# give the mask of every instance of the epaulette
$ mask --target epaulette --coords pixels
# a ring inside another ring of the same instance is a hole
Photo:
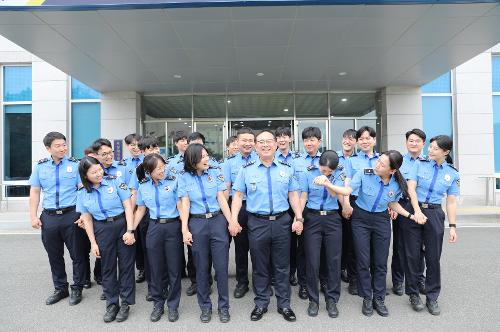
[[[216,161],[220,164],[224,163],[225,160],[223,159],[219,159],[221,160]]]
[[[128,188],[127,184],[126,184],[122,182],[119,186],[120,189],[124,190],[128,190]]]
[[[430,162],[430,159],[429,159],[425,157],[419,157],[418,160],[421,161]]]
[[[341,173],[340,173],[339,177],[341,181],[345,181],[346,177],[346,176],[343,172]]]
[[[250,161],[248,162],[244,165],[241,167],[245,168],[249,166],[254,164],[256,162],[254,161]]]
[[[117,177],[117,176],[109,174],[105,176],[106,179],[111,180],[116,179]]]
[[[297,159],[301,157],[301,154],[298,152],[293,152],[292,155],[292,159]]]
[[[122,166],[126,166],[127,165],[126,161],[122,159],[122,160],[118,162],[118,165]]]
[[[168,175],[168,177],[167,175],[165,179],[170,180],[175,180],[176,177],[172,175]]]
[[[339,164],[337,167],[337,169],[341,171],[342,170],[344,169],[344,166]]]
[[[175,157],[175,155],[172,155],[168,157],[167,160],[171,159]]]
[[[49,158],[43,158],[45,159],[41,159],[36,163],[40,164],[44,163],[50,160]]]
[[[290,167],[292,167],[290,164],[284,161],[279,161],[280,164]]]
[[[210,156],[209,159],[213,161],[216,161],[217,163],[217,161],[214,157]]]
[[[227,157],[226,159],[231,159],[235,157],[237,155],[235,154],[232,155]]]
[[[68,160],[76,163],[79,163],[79,160],[77,158],[73,157],[69,157]]]
[[[318,168],[314,165],[309,165],[306,169],[309,171],[316,169]]]
[[[151,180],[150,179],[149,177],[146,177],[139,181],[140,184],[143,184]]]
[[[86,187],[82,186],[80,187],[78,187],[77,190],[78,191]]]
[[[183,168],[180,172],[179,170],[179,174],[182,175],[186,172],[185,171]]]
[[[179,163],[183,163],[184,161],[182,157],[176,162]]]
[[[457,168],[453,165],[451,164],[449,164],[447,165],[456,171],[459,172]]]
[[[209,165],[209,169],[221,169],[221,167],[219,166],[213,165]]]

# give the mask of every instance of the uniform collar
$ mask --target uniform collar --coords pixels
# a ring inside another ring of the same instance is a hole
[[[283,155],[281,151],[281,150],[278,149],[276,152],[276,157],[282,156],[282,157],[286,159],[290,156],[292,156],[292,152],[289,148],[288,153],[287,155]]]
[[[408,160],[412,161],[417,160],[410,154],[412,153],[407,152],[403,157]],[[418,157],[418,158],[422,158],[423,156],[421,153]]]
[[[129,159],[130,157],[130,161],[137,160],[141,161],[142,163],[144,159],[144,156],[145,155],[141,154],[137,157],[130,156]]]
[[[354,152],[349,156],[346,157],[344,154],[342,149],[338,151],[337,150],[337,154],[340,158],[341,157],[345,159],[355,156],[356,156],[356,151],[352,151]]]
[[[391,176],[388,183],[383,185],[386,186],[384,187],[390,186],[392,183],[396,181],[394,176],[392,174]],[[383,183],[383,179],[382,181],[381,177],[376,174],[374,174],[376,177],[378,181],[378,183]]]
[[[379,156],[378,152],[374,151],[373,156],[374,157],[368,157],[368,156],[364,151],[360,151],[356,154],[364,158],[372,159],[378,157],[379,157]]]
[[[434,160],[430,160],[431,164],[433,167],[437,167],[442,169],[445,168],[446,165],[448,165],[446,161],[444,161],[439,167],[436,161]]]
[[[111,166],[108,167],[107,170],[114,168],[117,168],[118,166],[118,161],[114,160],[113,161],[111,165]]]
[[[266,167],[262,162],[260,159],[259,157],[256,163],[257,167],[260,167],[261,165],[265,167]],[[275,157],[273,160],[273,161],[270,166],[274,165],[277,166],[279,162],[277,158]]]
[[[60,162],[59,165],[61,165],[69,158],[65,155],[65,157],[64,155]],[[54,160],[52,156],[50,156],[50,158],[52,165],[58,166],[57,165]]]
[[[109,186],[109,181],[104,177],[100,184],[100,186],[98,188],[92,187],[93,189],[98,190],[100,187],[105,186]]]
[[[306,152],[305,151],[304,159],[306,159],[310,158],[310,159],[318,157],[322,156],[321,155],[321,151],[320,153],[319,149],[313,157]]]
[[[159,179],[157,187],[159,187],[164,184],[164,182],[167,180],[164,178],[160,180]],[[155,183],[153,179],[151,177],[151,183],[153,187],[155,187]]]

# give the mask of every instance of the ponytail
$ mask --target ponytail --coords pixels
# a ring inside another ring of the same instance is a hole
[[[398,184],[399,185],[402,192],[402,194],[404,197],[408,197],[408,192],[407,183],[404,177],[399,170],[400,169],[397,169],[394,174],[395,179]]]
[[[140,163],[136,168],[136,174],[139,181],[140,182],[144,179],[146,178],[146,173],[144,167],[144,163]]]
[[[445,161],[449,164],[453,164],[453,160],[451,156],[450,155],[449,153],[448,155],[446,155]]]

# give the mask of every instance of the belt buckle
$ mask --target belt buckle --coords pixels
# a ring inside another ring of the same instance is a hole
[[[61,210],[57,210],[54,212],[58,215],[62,215],[63,213],[63,211]]]
[[[321,212],[320,210],[320,215],[322,216],[326,216],[327,215],[327,211],[322,210]]]
[[[275,221],[276,220],[276,216],[269,216],[269,220],[271,221]]]
[[[112,217],[108,217],[107,219],[106,217],[106,222],[110,222],[114,221],[114,218]]]
[[[166,219],[164,218],[159,218],[158,221],[158,223],[163,224],[167,223],[166,222]]]
[[[422,203],[422,208],[426,208],[425,209],[429,208],[429,204],[425,203]]]
[[[208,219],[213,217],[213,214],[211,213],[207,213],[206,212],[205,217]]]

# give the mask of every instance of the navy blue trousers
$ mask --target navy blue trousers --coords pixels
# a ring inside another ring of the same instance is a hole
[[[341,216],[342,220],[342,268],[346,269],[349,280],[356,282],[357,278],[357,272],[356,257],[354,247],[352,228],[352,224],[351,219],[346,219]],[[354,208],[355,204],[356,196],[350,195],[350,205]],[[339,203],[339,215],[342,211],[342,207]]]
[[[213,265],[217,278],[218,300],[218,309],[229,308],[228,271],[229,249],[229,240],[228,225],[227,221],[223,215],[221,214],[209,219],[199,218],[189,218],[189,229],[193,237],[192,252],[194,262],[196,269],[197,297],[200,308],[205,309],[212,308],[212,303],[209,295],[210,261],[210,255],[213,260]]]
[[[421,208],[422,212],[428,217],[427,221],[424,225],[420,225],[408,219],[404,220],[400,225],[403,236],[403,241],[405,256],[405,271],[406,281],[405,294],[419,294],[418,283],[422,268],[421,269],[422,260],[421,256],[422,244],[425,248],[425,256],[426,272],[425,285],[428,299],[435,300],[439,297],[441,286],[440,259],[442,251],[444,228],[445,212],[441,209],[427,209]]]
[[[341,281],[340,277],[341,269],[342,233],[342,222],[340,217],[337,213],[323,216],[308,213],[306,208],[305,214],[304,231],[304,241],[307,278],[307,288],[310,301],[319,303],[319,294],[318,281],[320,277],[320,267],[322,248],[324,248],[324,260],[326,275],[326,283],[325,300],[332,299],[337,303],[339,301],[341,288]]]
[[[290,276],[295,275],[296,272],[299,285],[304,286],[306,285],[306,263],[304,243],[304,239],[303,235],[298,235],[294,232],[291,232],[290,260]],[[289,211],[292,221],[295,216],[292,209],[290,207]]]
[[[152,220],[148,220],[149,224],[146,238],[148,258],[148,262],[150,267],[150,288],[155,307],[159,308],[164,306],[165,302],[163,295],[164,288],[168,286],[170,290],[167,302],[168,309],[177,309],[179,305],[181,294],[181,284],[182,262],[181,255],[183,248],[181,226],[181,221],[173,222],[163,224],[159,224]],[[168,285],[165,284],[165,274],[168,274]]]
[[[388,257],[391,237],[391,225],[388,212],[369,212],[355,206],[351,220],[354,246],[357,263],[358,285],[358,296],[365,298],[374,298],[384,300],[386,292],[387,261]]]
[[[290,308],[290,294],[291,290],[289,281],[290,271],[290,253],[291,221],[289,213],[286,213],[275,221],[259,218],[249,213],[248,222],[248,231],[250,251],[253,269],[252,276],[253,290],[255,295],[254,302],[257,307],[267,308],[270,301],[270,288],[271,276],[275,276],[275,292],[278,308]]]
[[[72,289],[82,289],[85,276],[85,247],[83,246],[81,230],[74,222],[80,217],[80,213],[74,211],[69,211],[62,215],[50,215],[45,211],[41,212],[40,219],[42,223],[41,234],[42,242],[48,255],[54,288],[60,290],[67,290],[69,285],[65,269],[64,250],[65,245],[69,252],[73,267],[73,280]]]
[[[131,305],[135,304],[135,271],[134,267],[135,261],[135,245],[128,246],[124,243],[122,238],[127,230],[127,225],[124,217],[118,220],[110,222],[105,222],[93,221],[94,232],[101,256],[102,272],[102,281],[103,291],[106,297],[106,302],[107,306],[114,304],[119,305],[119,296],[123,304],[124,303]]]

